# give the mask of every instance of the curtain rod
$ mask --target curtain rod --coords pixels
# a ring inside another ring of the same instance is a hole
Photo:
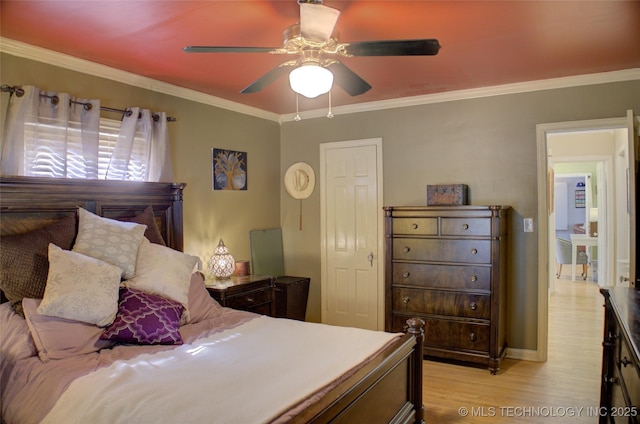
[[[0,91],[4,92],[15,93],[17,97],[22,97],[24,94],[24,90],[19,86],[10,86],[5,84],[0,86]],[[128,117],[131,115],[132,111],[129,109],[119,109],[102,106],[101,105],[100,110],[104,111],[120,113]],[[79,104],[83,106],[85,110],[90,111],[94,106],[89,102],[81,102],[73,100],[70,100],[70,103]],[[56,95],[48,95],[40,92],[40,96],[49,98],[54,105],[58,104],[60,98]],[[175,122],[178,120],[176,118],[167,116],[167,122]],[[156,123],[159,119],[159,115],[153,113],[152,118]]]

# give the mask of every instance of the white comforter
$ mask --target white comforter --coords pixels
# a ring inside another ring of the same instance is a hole
[[[345,373],[379,350],[398,335],[387,333],[301,322],[262,316],[236,327],[166,351],[141,355],[126,361],[117,361],[107,367],[101,368],[74,381],[62,395],[42,423],[235,423],[239,424],[269,422]]]

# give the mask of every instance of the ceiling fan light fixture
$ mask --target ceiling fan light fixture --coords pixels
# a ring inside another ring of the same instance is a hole
[[[333,75],[331,71],[315,63],[307,63],[300,66],[291,71],[289,77],[290,86],[293,91],[308,98],[314,98],[330,91],[333,83]]]

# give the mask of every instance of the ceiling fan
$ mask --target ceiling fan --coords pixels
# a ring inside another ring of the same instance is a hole
[[[241,47],[219,46],[187,46],[182,49],[189,53],[264,53],[294,55],[295,59],[287,61],[272,69],[242,90],[241,93],[254,93],[261,90],[288,72],[292,89],[299,94],[312,98],[330,91],[333,81],[351,96],[359,95],[368,91],[372,86],[340,61],[339,57],[436,55],[441,47],[437,39],[422,39],[371,41],[344,43],[338,41],[338,33],[334,29],[341,11],[323,5],[321,0],[298,0],[300,7],[300,22],[286,29],[283,34],[284,42],[282,47]],[[310,83],[305,86],[299,86],[305,83]]]

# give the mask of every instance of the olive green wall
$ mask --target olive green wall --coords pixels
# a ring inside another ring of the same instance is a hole
[[[101,99],[101,105],[121,109],[132,106],[138,106],[156,111],[164,111],[178,122],[168,123],[175,181],[187,183],[184,193],[184,217],[185,251],[204,259],[212,253],[221,237],[237,259],[250,259],[249,234],[250,229],[278,227],[280,223],[279,202],[280,167],[279,146],[280,127],[278,123],[226,110],[93,76],[2,53],[0,57],[0,83],[11,85],[34,85],[46,90],[67,92],[79,97]],[[248,152],[248,191],[212,191],[212,147]],[[1,93],[2,121],[10,94]]]
[[[185,193],[185,251],[206,258],[221,236],[237,259],[249,259],[249,229],[282,226],[286,274],[312,277],[307,316],[310,321],[320,321],[320,202],[318,185],[309,199],[300,202],[287,195],[282,184],[283,173],[293,162],[308,161],[319,176],[319,143],[381,137],[383,141],[384,204],[389,205],[425,205],[426,184],[466,183],[470,188],[470,199],[472,204],[505,204],[513,207],[510,223],[508,309],[508,341],[511,348],[535,350],[537,333],[537,253],[538,227],[534,225],[535,233],[523,233],[522,217],[533,217],[537,224],[536,124],[606,118],[624,117],[628,108],[640,112],[640,80],[490,97],[343,115],[337,114],[333,119],[317,118],[282,124],[214,107],[9,55],[1,54],[0,83],[12,85],[36,85],[45,89],[65,91],[79,96],[102,99],[102,105],[119,108],[135,105],[165,112],[179,120],[169,125],[171,138],[175,180],[188,183]],[[248,192],[212,192],[211,187],[211,147],[246,151],[248,155]],[[8,94],[2,93],[0,104],[5,111]],[[299,207],[303,214],[303,229],[299,230]]]
[[[538,262],[536,124],[627,116],[626,109],[640,110],[640,80],[572,88],[549,90],[343,115],[337,113],[333,119],[319,118],[283,123],[281,139],[281,175],[292,162],[307,161],[319,175],[319,143],[381,137],[383,142],[384,205],[426,205],[426,184],[442,184],[463,183],[469,185],[471,203],[480,205],[495,204],[509,205],[513,208],[509,226],[508,344],[513,348],[535,350],[537,343]],[[310,198],[302,201],[304,225],[302,232],[298,228],[297,216],[299,204],[281,189],[281,210],[285,256],[285,273],[293,275],[308,275],[312,280],[307,319],[320,320],[320,258],[321,250],[320,227],[320,190],[316,189]],[[534,233],[523,233],[523,217],[534,217]]]

